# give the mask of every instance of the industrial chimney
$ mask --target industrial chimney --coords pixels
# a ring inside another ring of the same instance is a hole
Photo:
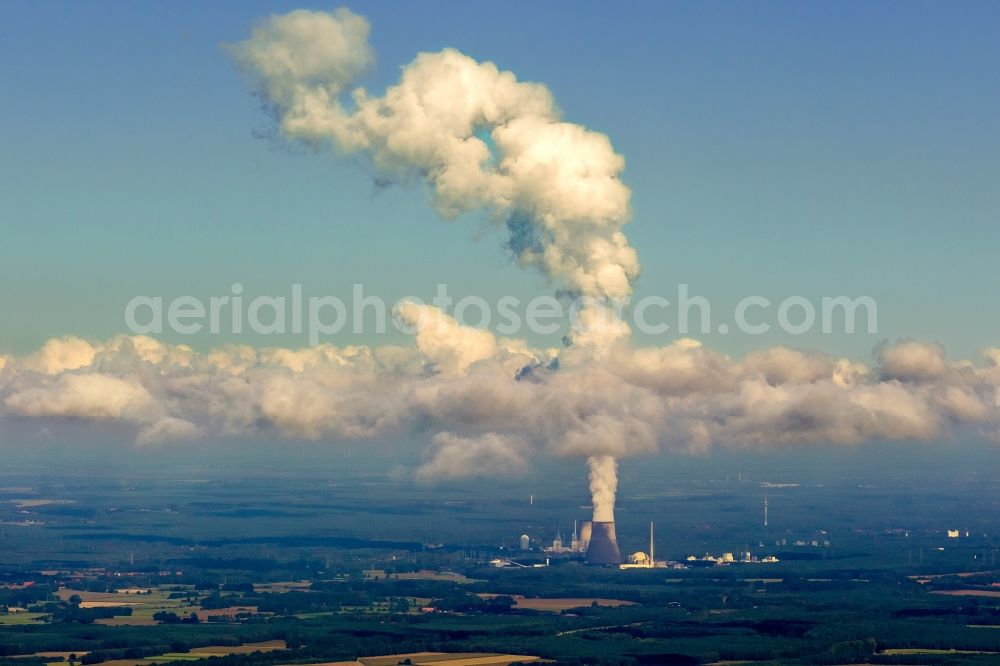
[[[592,526],[592,532],[586,554],[586,561],[591,564],[616,565],[621,562],[621,556],[616,537],[615,523],[593,521]]]

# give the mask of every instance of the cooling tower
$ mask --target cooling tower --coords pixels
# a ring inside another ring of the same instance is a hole
[[[591,537],[586,555],[586,561],[591,564],[618,565],[621,561],[621,556],[616,537],[615,522],[593,522]]]
[[[587,551],[592,534],[592,525],[591,521],[581,521],[580,526],[578,540],[580,547],[583,551]]]

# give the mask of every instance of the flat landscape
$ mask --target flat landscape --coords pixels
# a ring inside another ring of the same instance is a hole
[[[648,547],[648,521],[655,521],[656,556],[667,561],[660,569],[623,569],[584,565],[579,555],[544,552],[558,534],[566,538],[589,508],[576,470],[549,470],[520,484],[423,487],[371,469],[378,461],[313,460],[308,474],[273,465],[267,478],[247,466],[224,470],[190,461],[184,469],[164,473],[135,456],[116,471],[10,468],[0,474],[0,517],[5,558],[0,573],[0,665],[102,663],[118,666],[157,664],[396,664],[402,662],[456,666],[553,661],[562,664],[991,664],[1000,652],[1000,571],[994,527],[1000,478],[975,466],[944,466],[933,493],[918,493],[904,470],[887,482],[877,467],[857,471],[849,457],[829,462],[827,475],[789,461],[722,469],[711,461],[681,460],[657,474],[624,464],[618,510],[619,542],[626,553]],[[721,553],[747,551],[754,562],[722,562]],[[769,526],[763,527],[761,509],[765,493],[769,502]],[[532,539],[529,551],[519,548],[522,533]]]

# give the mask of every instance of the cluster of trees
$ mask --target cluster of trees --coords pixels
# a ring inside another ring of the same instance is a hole
[[[511,596],[505,595],[486,597],[481,597],[475,594],[465,592],[460,589],[432,602],[431,606],[440,611],[456,612],[466,614],[509,614],[515,604],[515,600]]]
[[[131,607],[80,608],[77,604],[57,605],[51,614],[51,621],[68,623],[91,624],[96,620],[109,618],[117,616],[131,616],[133,611]]]
[[[27,607],[49,599],[53,597],[56,589],[50,585],[38,584],[22,588],[0,588],[0,606],[11,607]]]
[[[175,613],[167,611],[160,611],[153,614],[153,619],[158,622],[166,624],[199,624],[200,620],[196,612],[191,612],[189,615],[182,617]]]

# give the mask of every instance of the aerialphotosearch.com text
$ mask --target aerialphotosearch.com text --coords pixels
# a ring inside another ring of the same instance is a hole
[[[513,296],[503,296],[491,302],[477,296],[451,297],[446,284],[439,284],[429,303],[467,327],[488,328],[503,336],[517,336],[527,331],[540,335],[552,335],[564,329],[567,322],[573,330],[582,327],[580,313],[589,308],[592,316],[584,320],[592,327],[595,311],[628,323],[633,330],[648,335],[763,334],[776,330],[789,334],[877,332],[877,304],[871,296],[826,296],[816,299],[792,295],[776,301],[758,295],[740,299],[728,316],[720,319],[707,298],[691,294],[688,283],[680,283],[672,300],[660,295],[612,299],[540,295],[526,300]],[[227,294],[202,298],[191,296],[135,296],[127,302],[124,313],[126,325],[133,334],[154,335],[168,331],[180,334],[212,334],[305,335],[310,345],[320,344],[327,337],[347,332],[358,334],[385,334],[391,326],[403,333],[414,333],[417,326],[399,316],[399,306],[407,302],[426,304],[420,297],[406,297],[390,303],[377,295],[366,294],[363,284],[353,284],[348,299],[333,295],[305,296],[302,284],[293,284],[287,296],[260,295],[249,297],[240,283],[233,283]]]

